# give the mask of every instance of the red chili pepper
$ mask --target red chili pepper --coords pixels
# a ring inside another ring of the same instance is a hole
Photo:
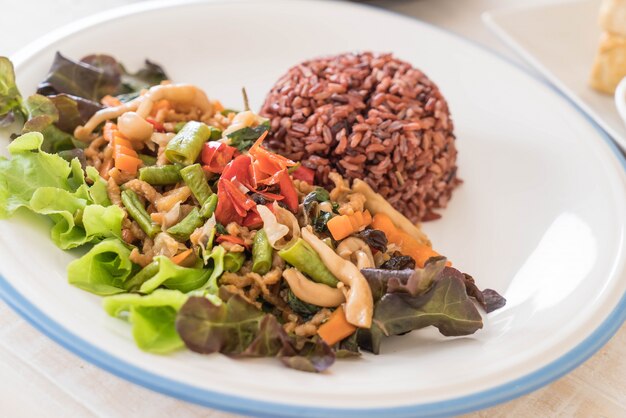
[[[219,235],[216,239],[217,243],[225,242],[229,242],[235,244],[239,244],[243,246],[246,246],[245,242],[242,238],[230,235]]]
[[[263,226],[263,221],[255,207],[254,209],[252,209],[244,219],[242,225],[243,226],[254,229],[257,229]]]
[[[296,213],[298,209],[298,195],[289,174],[285,168],[279,181],[280,193],[285,197],[284,202],[287,206],[292,212]]]
[[[221,178],[224,179],[231,180],[235,179],[249,189],[253,189],[256,188],[256,182],[251,171],[251,165],[252,161],[248,155],[239,155],[229,163],[226,166],[222,172]]]
[[[315,171],[307,167],[305,167],[301,165],[296,170],[291,173],[291,175],[294,179],[298,179],[304,181],[309,184],[313,185],[314,183]]]
[[[226,166],[233,158],[237,150],[236,148],[217,141],[210,141],[203,146],[201,157],[201,161],[205,164],[204,169],[207,171],[218,174],[223,172]]]
[[[145,120],[152,125],[153,125],[154,129],[159,132],[165,132],[165,128],[163,124],[153,119],[154,118],[147,117]]]
[[[232,222],[241,223],[243,219],[242,216],[239,216],[234,205],[229,196],[221,180],[218,183],[218,201],[217,206],[215,212],[216,220],[222,224],[227,225]]]
[[[256,203],[251,199],[242,191],[240,190],[234,182],[227,179],[220,179],[218,183],[223,183],[222,184],[238,215],[245,217],[248,211],[255,207]]]

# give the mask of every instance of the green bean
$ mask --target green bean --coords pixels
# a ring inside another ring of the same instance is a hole
[[[210,138],[209,139],[214,141],[219,139],[222,137],[222,133],[223,133],[221,129],[211,126],[209,126],[209,128],[211,132]]]
[[[288,263],[303,273],[310,277],[313,281],[333,287],[337,287],[338,281],[333,274],[329,271],[313,248],[307,243],[303,239],[299,238],[295,243],[290,246],[279,251],[278,255]]]
[[[272,256],[273,250],[269,242],[264,229],[260,229],[255,236],[252,249],[252,271],[262,275],[267,273],[271,269],[272,263]]]
[[[179,241],[183,242],[188,240],[190,235],[195,231],[195,229],[203,225],[203,219],[200,214],[197,208],[193,208],[192,210],[185,218],[175,225],[167,229],[167,233]]]
[[[245,254],[242,252],[227,252],[224,256],[223,263],[224,261],[224,269],[229,272],[235,273],[241,269],[245,260]]]
[[[181,131],[186,124],[188,122],[182,121],[178,122],[177,122],[174,127],[174,132],[177,133]]]
[[[204,172],[199,164],[193,164],[180,170],[180,174],[183,180],[201,205],[203,205],[213,193],[206,179]]]
[[[138,156],[139,158],[142,162],[144,166],[152,166],[156,165],[157,159],[158,158],[149,155],[143,154],[139,154]]]
[[[162,166],[156,166],[144,167],[139,170],[139,179],[153,185],[169,185],[178,183],[181,179],[180,172],[180,168],[174,165],[166,165]]]
[[[170,140],[165,149],[165,155],[167,159],[173,163],[179,163],[185,165],[190,165],[194,163],[201,152],[203,145],[208,141],[211,136],[211,130],[206,124],[195,121],[190,121]]]
[[[125,289],[129,292],[137,292],[142,284],[154,276],[159,272],[159,264],[157,261],[153,261],[144,267],[138,272],[129,280],[124,283]]]
[[[208,219],[212,216],[216,208],[217,204],[217,195],[213,194],[205,201],[200,210],[200,215],[204,218]]]
[[[151,238],[152,238],[161,231],[157,224],[153,224],[151,219],[137,195],[131,189],[126,189],[121,194],[121,200],[128,213],[137,223],[142,230]]]

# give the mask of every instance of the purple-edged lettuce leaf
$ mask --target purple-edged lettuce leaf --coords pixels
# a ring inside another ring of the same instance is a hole
[[[375,304],[372,328],[368,329],[360,329],[357,336],[360,347],[377,354],[380,350],[380,345],[384,337],[404,334],[411,331],[433,325],[445,336],[471,335],[483,326],[482,317],[466,291],[464,275],[458,270],[445,266],[445,259],[439,260],[435,259],[423,269],[417,269],[415,275],[405,275],[406,280],[400,280],[392,287],[383,280],[373,280],[370,274],[367,280],[378,290],[374,293],[380,294],[383,287],[385,292]],[[429,280],[431,285],[425,292],[414,295],[410,292],[419,289],[423,280]],[[410,284],[413,279],[418,284]],[[394,276],[394,280],[399,278]],[[432,277],[437,272],[436,276]]]
[[[473,277],[467,274],[464,274],[464,281],[467,294],[472,297],[482,306],[486,313],[490,313],[506,305],[506,299],[493,289],[486,289],[482,291],[478,288]]]
[[[47,96],[54,104],[58,112],[59,116],[56,126],[63,131],[71,134],[77,126],[85,124],[95,112],[104,108],[99,103],[76,96],[65,94]]]
[[[90,101],[97,102],[106,95],[121,95],[138,92],[143,89],[156,85],[168,77],[159,65],[146,60],[143,68],[135,73],[130,73],[113,57],[103,54],[93,54],[76,61],[67,58],[57,52],[55,58],[47,76],[39,85],[37,92],[45,96],[65,94],[82,98]]]
[[[121,83],[121,72],[107,71],[85,62],[78,62],[67,58],[57,52],[51,67],[45,79],[38,86],[37,93],[46,96],[59,94],[63,93],[84,98],[96,102],[106,95],[114,95],[118,90]]]
[[[232,295],[220,288],[220,297],[224,302],[218,305],[203,297],[190,297],[180,310],[176,322],[176,329],[187,347],[193,351],[205,354],[218,352],[234,357],[277,357],[289,367],[310,372],[320,372],[328,368],[334,361],[335,357],[332,349],[319,339],[308,340],[301,349],[297,349],[290,336],[286,334],[276,317],[261,311],[238,295]]]
[[[10,60],[5,57],[0,57],[0,127],[8,126],[17,118],[23,118],[24,114],[22,106],[22,98],[16,84],[15,74],[13,66]]]
[[[420,269],[409,269],[397,270],[377,269],[373,268],[363,269],[362,273],[370,285],[375,301],[379,300],[385,293],[407,293],[412,296],[416,296],[425,292],[430,288],[432,284],[443,271],[446,263],[446,257],[434,257],[429,259],[424,268]]]

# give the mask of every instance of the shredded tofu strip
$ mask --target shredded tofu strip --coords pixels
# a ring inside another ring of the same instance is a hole
[[[294,295],[302,301],[323,307],[336,307],[346,301],[343,293],[340,289],[331,287],[324,284],[314,282],[308,279],[294,267],[283,271],[283,275]]]

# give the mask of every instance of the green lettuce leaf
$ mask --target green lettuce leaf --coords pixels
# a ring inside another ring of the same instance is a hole
[[[71,170],[69,163],[59,156],[42,152],[43,134],[36,132],[22,135],[13,141],[8,147],[12,156],[9,160],[0,157],[0,218],[5,218],[10,216],[19,208],[24,206],[28,207],[30,200],[37,189],[41,187],[52,187],[67,191],[71,190],[68,180]]]
[[[142,284],[139,291],[142,293],[149,293],[161,286],[171,289],[179,290],[186,293],[203,287],[211,275],[212,269],[194,268],[183,267],[174,263],[168,258],[164,256],[158,256],[153,259],[158,263],[158,273],[146,281]]]
[[[68,265],[68,280],[70,284],[92,293],[104,296],[125,292],[124,283],[136,269],[129,258],[130,254],[130,248],[119,239],[108,239],[97,244],[87,253],[79,259],[75,260]]]
[[[144,296],[128,293],[104,297],[103,302],[103,307],[108,314],[114,317],[128,320],[132,325],[132,334],[137,345],[142,350],[155,353],[164,354],[181,348],[185,346],[176,331],[175,324],[177,313],[188,298],[188,296],[177,290],[157,289],[152,294]]]
[[[17,117],[22,118],[24,117],[24,112],[22,108],[22,98],[16,84],[14,68],[10,60],[5,57],[0,57],[0,127],[9,126]]]
[[[25,207],[36,213],[47,216],[53,221],[54,225],[51,231],[51,236],[56,245],[63,249],[74,248],[89,242],[94,243],[106,238],[121,236],[121,225],[124,214],[120,208],[110,205],[106,191],[106,184],[93,168],[88,172],[94,183],[91,187],[86,184],[84,174],[79,161],[75,158],[70,164],[59,156],[41,151],[42,137],[41,133],[29,133],[18,138],[8,146],[12,156],[11,160],[0,159],[0,217],[9,217],[20,207]]]

